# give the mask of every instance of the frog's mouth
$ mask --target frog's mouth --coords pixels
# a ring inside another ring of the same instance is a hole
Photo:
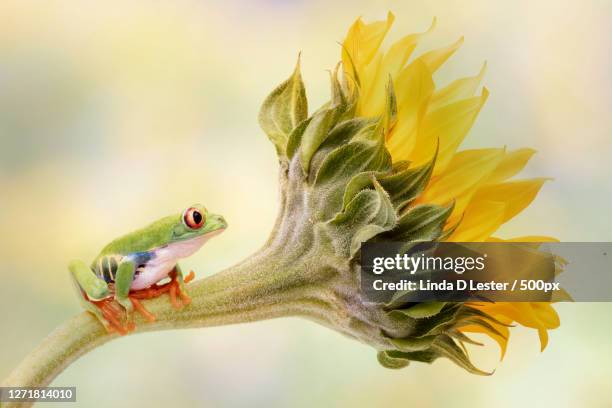
[[[222,227],[214,231],[207,233],[204,235],[202,236],[207,238],[207,240],[220,234],[228,227]]]
[[[173,258],[175,259],[188,257],[199,250],[208,240],[224,231],[226,228],[221,228],[214,231],[198,236],[176,241],[162,248],[159,248],[156,252],[156,257]]]

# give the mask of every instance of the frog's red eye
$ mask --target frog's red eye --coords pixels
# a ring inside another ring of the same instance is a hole
[[[192,229],[199,229],[204,225],[205,221],[205,216],[201,211],[196,208],[191,207],[187,209],[184,213],[183,218],[185,225]]]

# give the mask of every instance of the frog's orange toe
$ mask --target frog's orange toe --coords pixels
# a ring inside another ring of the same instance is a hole
[[[176,281],[172,281],[170,285],[169,290],[169,294],[171,303],[175,309],[179,309],[182,307],[182,303],[178,300],[177,296],[177,292],[179,292],[178,287]]]
[[[184,283],[186,284],[190,282],[195,278],[195,274],[193,270],[192,269],[184,278]]]
[[[191,303],[192,300],[188,294],[184,291],[180,290],[180,288],[179,287],[178,291],[180,298],[182,302],[185,306]]]
[[[146,320],[150,322],[154,322],[156,319],[155,315],[148,311],[136,297],[130,296],[130,300],[132,303],[134,307],[134,309],[138,311]]]
[[[113,305],[113,301],[109,299],[97,302],[93,302],[100,310],[103,316],[106,320],[108,322],[108,326],[106,326],[107,331],[110,333],[116,332],[121,335],[127,334],[129,330],[129,327],[125,327],[121,324],[120,319],[120,313]]]
[[[192,300],[190,296],[182,289],[175,277],[171,283],[174,287],[182,305],[182,306],[186,306],[190,304]],[[184,282],[186,284],[193,280],[195,276],[194,272],[190,271],[189,275],[185,275]]]

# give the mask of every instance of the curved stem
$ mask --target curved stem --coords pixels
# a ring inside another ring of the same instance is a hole
[[[303,316],[325,324],[327,319],[325,303],[309,296],[307,286],[291,285],[288,277],[297,275],[294,271],[279,267],[278,259],[262,251],[242,262],[210,277],[188,284],[188,290],[193,302],[182,310],[175,310],[165,296],[143,302],[148,310],[156,315],[156,322],[148,322],[139,316],[135,316],[137,332],[182,328],[214,326],[261,320],[285,316]],[[84,312],[68,320],[43,340],[37,348],[28,355],[3,383],[4,386],[34,387],[47,385],[72,362],[89,351],[119,336],[115,334],[109,334],[92,314]]]

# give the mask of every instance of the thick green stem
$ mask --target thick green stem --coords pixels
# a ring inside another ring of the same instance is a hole
[[[166,296],[144,302],[146,308],[156,315],[157,321],[150,323],[136,315],[136,332],[153,331],[158,330],[222,325],[268,319],[290,315],[301,316],[326,324],[326,302],[311,297],[307,286],[287,286],[287,275],[295,273],[289,270],[280,269],[278,259],[262,252],[233,267],[205,279],[199,280],[187,286],[193,302],[183,310],[174,310]],[[70,319],[49,335],[35,350],[31,352],[3,383],[4,386],[44,386],[48,384],[72,362],[85,353],[119,336],[107,333],[100,323],[90,313],[84,312]]]

